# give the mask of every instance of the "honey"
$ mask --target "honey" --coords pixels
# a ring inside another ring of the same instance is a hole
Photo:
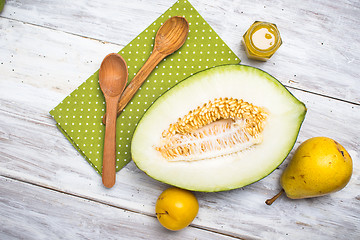
[[[282,43],[282,40],[280,34],[276,25],[271,23],[265,22],[255,21],[246,32],[243,36],[243,42],[248,58],[263,61],[267,61],[275,53]]]

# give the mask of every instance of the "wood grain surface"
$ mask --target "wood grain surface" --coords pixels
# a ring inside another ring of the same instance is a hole
[[[306,104],[308,111],[294,149],[302,142],[310,137],[325,136],[335,139],[345,147],[353,158],[354,170],[350,183],[341,191],[324,197],[301,200],[291,200],[283,196],[270,207],[263,202],[280,190],[279,179],[294,150],[280,167],[267,177],[246,187],[226,192],[210,193],[195,193],[200,203],[199,214],[188,228],[178,232],[167,231],[157,222],[154,210],[157,197],[168,185],[155,181],[142,172],[131,162],[117,174],[117,182],[111,190],[102,187],[101,178],[59,131],[48,112],[98,69],[103,58],[110,52],[117,52],[175,2],[167,0],[151,1],[134,0],[130,1],[92,1],[8,0],[0,18],[0,239],[97,239],[101,237],[108,239],[358,239],[360,235],[360,140],[359,136],[360,122],[360,38],[360,1],[297,1],[293,0],[245,1],[190,1],[193,5],[245,64],[261,68],[279,79],[295,96]],[[248,60],[241,44],[241,36],[255,20],[264,20],[276,23],[279,29],[284,43],[273,57],[266,63]]]

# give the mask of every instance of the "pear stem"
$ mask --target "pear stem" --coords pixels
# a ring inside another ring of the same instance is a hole
[[[268,205],[271,205],[274,201],[280,197],[284,191],[284,189],[281,189],[281,191],[273,197],[270,199],[268,199],[264,202]]]

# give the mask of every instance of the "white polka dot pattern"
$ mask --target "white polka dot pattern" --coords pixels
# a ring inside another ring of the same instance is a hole
[[[121,114],[117,121],[117,160],[116,167],[118,171],[130,161],[130,144],[132,136],[138,122],[146,110],[157,98],[174,85],[199,71],[215,66],[226,64],[236,64],[241,61],[236,56],[205,21],[188,1],[181,0],[177,2],[118,53],[127,61],[129,76],[129,82],[134,77],[151,53],[156,33],[162,23],[172,16],[183,16],[188,20],[190,27],[188,37],[185,43],[178,51],[164,59],[153,71]],[[104,98],[98,83],[98,71],[75,90],[50,112],[56,121],[59,128],[74,146],[101,175],[103,147],[104,127],[102,123],[102,117],[105,112],[105,105]]]

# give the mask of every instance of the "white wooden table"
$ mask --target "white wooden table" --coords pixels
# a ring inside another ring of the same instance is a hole
[[[293,151],[283,164],[270,175],[258,182],[243,188],[226,192],[210,193],[195,193],[200,203],[199,214],[189,227],[179,232],[171,232],[163,228],[155,217],[154,208],[157,197],[168,185],[150,179],[131,162],[117,174],[117,184],[111,189],[106,189],[102,186],[100,177],[59,131],[48,112],[98,69],[103,58],[107,53],[117,52],[173,4],[174,0],[141,1],[56,0],[8,0],[0,19],[0,239],[277,239],[360,239],[360,67],[360,4],[358,0],[255,1],[251,0],[233,1],[227,0],[217,1],[191,0],[192,4],[245,64],[258,67],[277,77],[293,94],[307,105],[308,112],[294,149],[302,142],[310,137],[325,136],[335,139],[349,151],[354,163],[354,173],[348,186],[341,191],[324,197],[296,201],[282,197],[270,207],[263,202],[280,189],[279,176],[290,159]],[[270,61],[264,63],[248,60],[241,42],[242,35],[255,20],[263,20],[276,23],[281,33],[284,43]]]

